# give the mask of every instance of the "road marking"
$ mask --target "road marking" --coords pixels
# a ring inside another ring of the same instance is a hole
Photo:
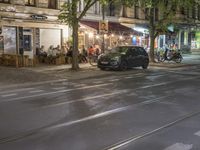
[[[24,91],[33,90],[35,88],[23,88],[21,89],[16,89],[8,91],[4,91],[0,92],[0,94],[8,93],[19,92]]]
[[[63,90],[52,92],[43,93],[39,94],[35,95],[37,94],[28,96],[18,97],[14,98],[0,101],[0,103],[3,102],[9,102],[17,100],[21,100],[29,98],[37,97],[42,96],[55,94],[59,93],[72,92],[70,91],[80,90],[92,88],[106,86],[111,84],[113,83],[106,83],[108,84],[103,84],[88,86],[82,87],[71,89]]]
[[[123,77],[127,79],[135,78],[132,76],[126,76],[128,77]]]
[[[199,131],[194,134],[195,135],[200,137],[200,131]]]
[[[55,125],[52,126],[46,129],[48,130],[64,127],[79,123],[87,121],[98,118],[106,116],[120,112],[121,112],[127,109],[129,107],[127,106],[125,107],[123,107],[107,111],[93,115],[86,117],[85,117],[81,119],[76,120],[68,122]]]
[[[115,109],[109,110],[102,112],[86,117],[76,120],[72,121],[59,124],[52,126],[46,129],[51,129],[63,127],[68,126],[90,120],[95,119],[106,116],[121,112],[127,110],[131,109],[138,106],[146,105],[147,104],[142,102],[140,103],[135,104],[122,107],[117,108]],[[148,104],[160,101],[162,99],[167,97],[169,96],[162,96],[164,97],[159,97],[153,100],[150,100],[152,101],[148,103]],[[117,94],[117,93],[118,92],[114,93]],[[120,93],[119,91],[118,93]]]
[[[118,94],[127,93],[127,91],[118,91],[120,92],[116,92],[105,94],[103,94],[95,96],[88,97],[80,99],[73,100],[69,101],[63,102],[52,104],[45,106],[41,107],[43,108],[46,108],[60,106],[61,105],[73,103],[77,102],[90,100],[104,97],[109,96],[117,95]]]
[[[104,82],[102,81],[96,81],[92,83],[96,84],[100,84]]]
[[[87,85],[85,84],[78,84],[74,85],[74,87],[83,87]]]
[[[170,83],[172,82],[162,82],[164,83],[160,83],[152,85],[143,86],[138,88],[139,89],[143,89],[152,87],[165,85]]]
[[[165,150],[189,150],[193,148],[193,144],[185,144],[181,143],[177,143],[175,144],[174,144],[164,149]]]
[[[7,97],[16,96],[18,94],[14,93],[12,94],[3,95],[0,97],[5,97],[3,98]]]
[[[45,91],[43,90],[35,90],[33,91],[28,92],[30,93],[37,93]]]
[[[77,83],[69,82],[62,82],[62,85],[73,85]]]
[[[67,88],[65,87],[56,87],[51,89],[58,90],[62,90]]]
[[[38,82],[32,83],[31,83],[17,84],[5,86],[4,85],[3,89],[8,88],[17,87],[21,86],[19,87],[29,86],[40,85],[45,84],[58,83],[56,82],[68,81],[68,79],[60,79],[58,80],[51,80]]]
[[[112,82],[121,80],[119,79],[113,79],[109,81],[111,81]]]

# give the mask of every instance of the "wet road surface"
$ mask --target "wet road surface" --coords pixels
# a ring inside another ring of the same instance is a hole
[[[181,150],[200,149],[199,141],[200,135],[200,83],[199,81],[200,69],[199,65],[192,67],[187,67],[179,69],[158,69],[152,68],[147,70],[135,69],[123,72],[114,72],[105,76],[98,76],[98,78],[89,78],[78,80],[73,80],[65,79],[46,82],[34,83],[27,85],[1,87],[0,94],[0,149],[5,150],[103,150],[121,149],[134,150]]]

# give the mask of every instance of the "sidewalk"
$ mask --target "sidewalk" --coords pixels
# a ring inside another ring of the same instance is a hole
[[[76,79],[93,78],[97,78],[100,76],[105,76],[113,74],[113,72],[111,71],[102,71],[96,67],[92,66],[89,63],[85,64],[80,64],[80,71],[70,71],[71,65],[57,65],[59,66],[51,65],[42,65],[34,67],[19,68],[19,69],[8,67],[4,67],[0,66],[0,73],[1,71],[0,78],[0,88],[3,86],[11,84],[16,84],[31,83],[47,81],[63,79],[67,79],[71,80]],[[171,62],[157,63],[150,63],[149,66],[150,69],[154,68],[155,70],[157,67],[162,68],[173,68],[173,69],[190,66],[199,65],[200,65],[200,55],[184,55],[183,58],[184,58],[182,63],[177,63],[170,61]]]
[[[157,63],[150,63],[149,66],[152,67],[168,67],[166,68],[173,67],[171,68],[182,67],[189,66],[193,65],[200,64],[200,55],[185,54],[184,56],[183,54],[183,61],[180,63],[176,63],[172,61],[168,61]],[[71,68],[71,64],[67,64],[63,65],[42,65],[35,67],[23,68],[25,69],[32,70],[38,72],[42,72],[60,70],[69,70]],[[88,63],[84,64],[79,64],[81,70],[93,70],[98,69],[97,67],[93,66],[92,66]]]

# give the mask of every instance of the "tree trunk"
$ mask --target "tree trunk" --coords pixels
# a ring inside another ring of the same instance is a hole
[[[154,44],[156,36],[155,35],[155,25],[154,10],[156,8],[153,7],[151,8],[150,9],[149,24],[150,28],[149,26],[150,30],[149,32],[150,34],[150,60],[151,62],[155,62],[154,55],[154,50],[155,42]]]
[[[153,62],[155,62],[154,55],[154,50],[155,42],[155,38],[154,33],[155,35],[155,30],[150,28],[150,55],[149,53],[150,57],[150,61]]]
[[[72,34],[73,39],[72,44],[73,42],[73,46],[72,61],[72,70],[78,70],[79,69],[79,65],[78,54],[79,54],[78,47],[78,20],[76,20],[75,22],[74,20],[73,31],[73,36]]]
[[[77,70],[79,69],[79,65],[78,54],[79,53],[78,50],[78,31],[79,21],[77,17],[77,1],[74,0],[74,3],[72,3],[72,15],[74,19],[73,18],[72,29],[73,30],[72,33],[73,33],[72,38],[73,36],[72,45],[73,43],[72,47],[73,45],[72,60],[72,70]]]

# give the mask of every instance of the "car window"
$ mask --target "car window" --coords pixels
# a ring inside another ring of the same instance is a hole
[[[132,47],[131,50],[131,55],[136,56],[138,55],[138,50],[134,47]]]
[[[128,49],[128,47],[116,47],[112,49],[111,52],[112,53],[119,53],[123,54],[127,53]]]
[[[146,56],[147,54],[145,50],[141,47],[138,47],[138,52],[139,50],[140,55],[142,55]]]

